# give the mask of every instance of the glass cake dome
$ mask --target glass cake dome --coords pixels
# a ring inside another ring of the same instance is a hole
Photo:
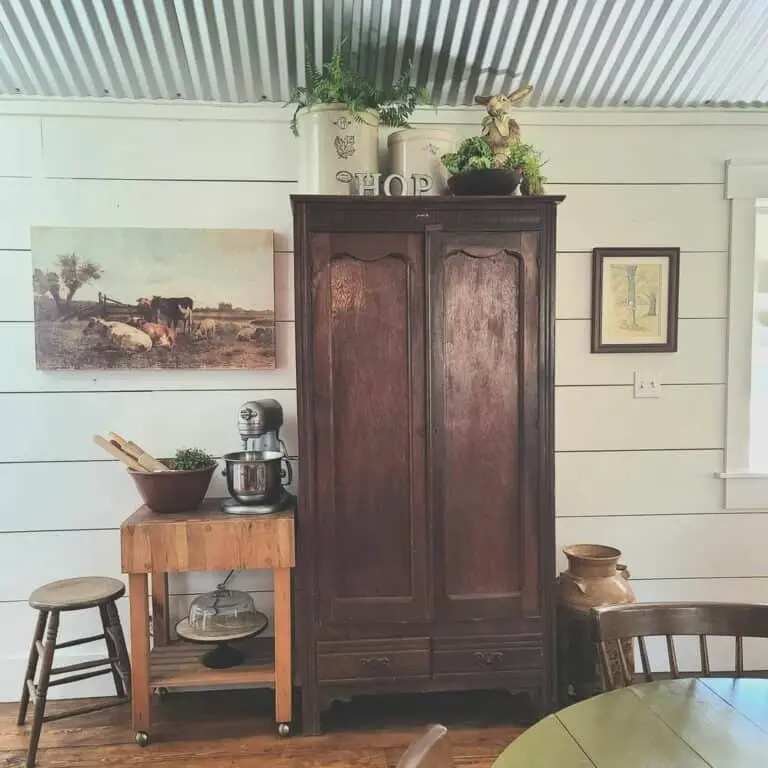
[[[177,635],[183,640],[194,643],[211,644],[216,647],[202,655],[202,663],[206,666],[218,669],[236,666],[244,661],[245,655],[243,650],[230,644],[257,635],[265,629],[268,623],[267,616],[256,609],[253,599],[247,592],[230,589],[225,586],[234,572],[230,572],[226,579],[215,590],[203,594],[194,599],[190,607],[188,615],[176,624]]]
[[[200,595],[192,602],[189,612],[189,628],[197,635],[223,639],[256,632],[265,625],[266,617],[256,609],[253,598],[246,592],[220,587],[213,591]]]

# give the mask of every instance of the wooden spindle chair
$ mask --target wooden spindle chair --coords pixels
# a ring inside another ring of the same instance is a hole
[[[426,733],[410,745],[397,764],[397,768],[454,768],[454,763],[450,746],[447,735],[447,730],[444,726],[437,724],[429,727]]]
[[[609,660],[609,644],[614,643],[617,650],[621,680],[625,686],[633,683],[634,669],[630,671],[621,640],[637,639],[644,679],[649,682],[653,680],[645,638],[665,636],[671,676],[676,679],[681,677],[673,640],[674,636],[698,636],[701,672],[694,673],[698,676],[725,675],[731,677],[744,677],[743,637],[768,638],[768,604],[699,602],[695,603],[638,603],[626,605],[598,607],[592,610],[594,634],[606,689],[611,690],[617,687]],[[735,641],[735,671],[711,672],[707,642],[708,636],[734,637]]]

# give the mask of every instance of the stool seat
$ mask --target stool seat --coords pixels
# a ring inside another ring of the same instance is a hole
[[[99,606],[112,602],[125,594],[126,589],[123,582],[113,578],[105,577],[78,577],[51,582],[39,587],[33,591],[29,599],[30,606],[38,610],[51,611],[66,611],[77,610]]]

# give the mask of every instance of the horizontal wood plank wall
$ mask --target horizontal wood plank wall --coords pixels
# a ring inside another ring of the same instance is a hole
[[[100,453],[90,440],[93,432],[123,431],[160,456],[187,442],[220,454],[236,448],[235,409],[246,398],[274,396],[283,403],[287,418],[285,437],[290,453],[296,453],[295,360],[290,193],[296,190],[296,146],[280,108],[10,100],[0,106],[0,286],[0,484],[3,502],[0,520],[0,701],[17,699],[34,616],[25,601],[33,587],[46,580],[93,572],[120,577],[118,525],[139,503],[135,488],[120,466]],[[722,510],[722,483],[713,476],[722,466],[725,381],[728,209],[723,193],[723,161],[758,156],[768,140],[768,116],[754,112],[520,110],[523,134],[547,153],[551,192],[568,195],[560,210],[557,275],[557,479],[558,547],[579,541],[604,542],[621,548],[641,599],[768,599],[768,562],[763,554],[768,525],[760,513],[742,514]],[[278,369],[272,372],[199,371],[40,373],[34,368],[29,227],[34,224],[75,226],[268,227],[276,232],[275,289],[278,326]],[[591,248],[598,246],[677,246],[681,248],[680,345],[677,355],[590,355],[589,346]],[[171,578],[174,619],[183,616],[193,596],[213,587],[224,574],[191,574]],[[459,109],[421,112],[417,121],[449,126],[464,137],[475,130],[481,111]],[[259,607],[271,613],[271,580],[268,573],[239,573],[233,585],[252,593]],[[632,386],[635,370],[659,372],[663,387],[659,400],[634,400]],[[92,633],[96,616],[66,617],[64,634]],[[100,681],[87,681],[61,695],[96,695],[106,692]],[[217,472],[210,495],[225,494],[224,480]]]

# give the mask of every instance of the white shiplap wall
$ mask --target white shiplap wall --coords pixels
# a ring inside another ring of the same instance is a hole
[[[34,617],[25,600],[33,587],[50,579],[93,573],[120,576],[118,525],[139,503],[130,479],[91,442],[93,432],[122,431],[160,456],[183,443],[199,445],[218,454],[237,448],[235,413],[242,400],[272,395],[283,403],[287,419],[285,436],[290,452],[297,451],[290,194],[295,188],[297,154],[284,109],[262,106],[228,107],[12,100],[0,104],[0,370],[0,701],[17,699]],[[722,484],[713,475],[722,468],[728,211],[723,194],[723,163],[729,157],[755,157],[768,140],[768,116],[753,112],[522,110],[523,134],[547,153],[551,192],[568,195],[560,210],[558,244],[556,425],[558,546],[579,541],[605,542],[622,548],[641,599],[768,599],[767,516],[722,511]],[[29,231],[31,225],[98,226],[262,227],[274,229],[279,366],[274,372],[129,372],[39,373],[34,368]],[[590,249],[599,246],[673,245],[682,248],[679,353],[672,355],[590,355],[589,350]],[[171,578],[175,616],[185,613],[192,595],[213,587],[216,575],[192,574]],[[463,136],[473,132],[481,114],[472,110],[425,111],[419,120],[451,126]],[[636,369],[660,372],[664,388],[660,400],[634,400],[632,382]],[[270,575],[256,572],[238,575],[234,585],[252,591],[260,607],[271,612]],[[61,693],[92,696],[110,689],[105,677]],[[66,617],[63,631],[71,635],[93,627],[93,618]],[[210,493],[223,496],[222,479],[217,477]]]

